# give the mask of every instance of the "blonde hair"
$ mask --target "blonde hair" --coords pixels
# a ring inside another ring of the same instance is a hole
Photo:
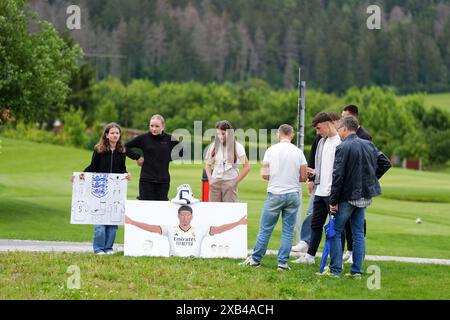
[[[159,114],[156,114],[151,117],[149,122],[152,122],[150,121],[157,119],[155,120],[160,120],[163,126],[165,126],[165,121],[164,117]]]

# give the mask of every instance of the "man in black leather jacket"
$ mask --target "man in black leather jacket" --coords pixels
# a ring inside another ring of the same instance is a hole
[[[346,222],[350,219],[352,227],[353,241],[353,262],[349,276],[360,277],[362,273],[362,268],[365,252],[364,221],[366,208],[372,203],[372,198],[381,194],[381,188],[378,181],[391,166],[387,157],[375,147],[372,142],[361,139],[355,134],[359,126],[357,118],[347,117],[341,120],[338,130],[342,142],[336,149],[330,200],[330,210],[335,216],[335,223],[334,227],[336,234],[330,243],[330,272],[334,275],[339,275],[342,271],[342,251],[341,238]]]

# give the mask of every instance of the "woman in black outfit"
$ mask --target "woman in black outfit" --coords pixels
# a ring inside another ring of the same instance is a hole
[[[141,135],[126,143],[126,155],[132,159],[137,161],[137,164],[142,167],[140,176],[139,189],[139,200],[145,200],[168,201],[168,195],[170,184],[169,164],[173,160],[172,155],[172,150],[176,158],[182,157],[183,153],[180,145],[176,150],[173,150],[179,143],[175,138],[164,132],[165,124],[164,118],[160,115],[155,115],[150,119],[149,128],[149,132]],[[142,159],[140,154],[132,150],[133,148],[141,150],[145,159]]]
[[[121,129],[119,125],[115,123],[111,123],[105,126],[103,133],[98,143],[95,147],[90,165],[83,172],[108,173],[117,173],[122,174],[127,172],[125,163],[126,159],[125,151],[125,147],[121,139]],[[116,225],[94,225],[94,238],[93,243],[94,253],[99,254],[113,254],[113,246],[118,226]],[[129,173],[126,179],[130,179]],[[83,179],[83,174],[79,177]]]

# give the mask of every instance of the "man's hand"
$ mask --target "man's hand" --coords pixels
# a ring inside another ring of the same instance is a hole
[[[137,165],[140,167],[142,167],[144,163],[144,159],[140,158],[141,159],[136,160]]]
[[[248,217],[244,216],[238,221],[239,223],[239,225],[247,225],[247,218]]]
[[[307,185],[308,187],[308,191],[311,196],[314,187],[314,183],[315,182],[311,181],[310,182],[309,181]]]
[[[316,174],[316,170],[308,167],[307,170],[308,175],[310,175],[314,176]]]
[[[330,210],[333,215],[335,215],[337,213],[338,209],[338,205],[337,204],[333,206],[331,204],[330,206]]]

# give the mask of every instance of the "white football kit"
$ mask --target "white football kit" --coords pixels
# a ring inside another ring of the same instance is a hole
[[[170,246],[170,256],[176,256],[185,257],[192,256],[199,257],[201,250],[201,245],[204,238],[209,235],[210,227],[195,227],[191,226],[191,228],[185,232],[178,226],[161,226],[162,231],[162,235],[168,237],[169,242]]]

